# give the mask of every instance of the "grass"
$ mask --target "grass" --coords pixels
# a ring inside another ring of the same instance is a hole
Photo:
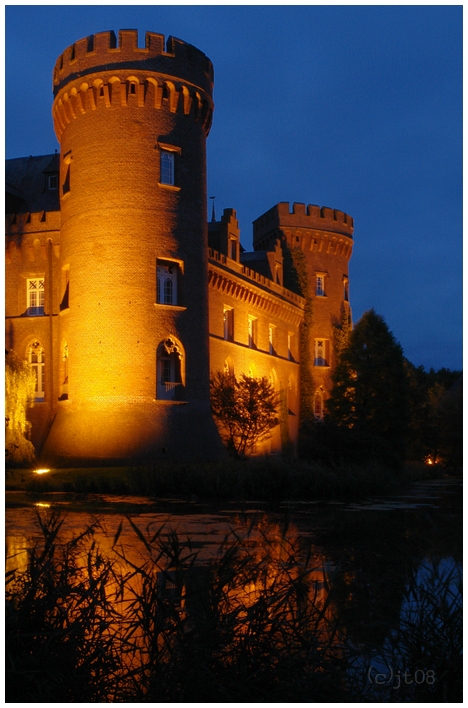
[[[43,540],[30,551],[27,568],[8,574],[6,600],[6,702],[79,702],[365,702],[373,700],[412,700],[457,702],[461,700],[461,609],[452,575],[442,577],[435,567],[422,578],[416,574],[409,586],[400,624],[380,651],[381,660],[392,661],[394,668],[434,672],[434,681],[423,686],[424,693],[397,692],[375,693],[376,687],[367,680],[367,665],[357,661],[373,648],[349,644],[334,599],[340,572],[312,566],[309,551],[279,529],[251,528],[258,541],[230,534],[211,563],[201,564],[189,540],[182,540],[174,531],[141,530],[130,518],[123,520],[114,537],[112,550],[104,555],[93,538],[93,526],[67,543],[60,540],[62,520],[55,512],[38,518]],[[127,559],[119,540],[124,523],[130,524],[142,551],[138,565]]]
[[[299,499],[304,500],[358,499],[376,495],[397,493],[414,481],[431,477],[442,476],[442,470],[423,466],[407,466],[399,472],[375,463],[358,465],[327,466],[322,463],[303,460],[288,460],[273,456],[269,457],[206,463],[162,463],[152,466],[52,469],[48,474],[38,475],[32,470],[12,470],[7,473],[6,490],[20,490],[32,493],[67,492],[78,494],[109,494],[157,497],[171,496],[180,498],[221,499],[241,499],[251,498],[269,500]]]

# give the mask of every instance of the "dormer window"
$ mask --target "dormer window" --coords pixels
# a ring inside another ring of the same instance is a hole
[[[237,260],[237,239],[233,238],[229,238],[229,257],[233,260]]]
[[[47,178],[47,189],[50,191],[56,191],[58,188],[58,174],[49,174]]]

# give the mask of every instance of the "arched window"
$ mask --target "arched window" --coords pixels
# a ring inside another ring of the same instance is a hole
[[[234,377],[234,365],[233,361],[231,357],[229,357],[225,360],[224,365],[224,374],[231,377]]]
[[[314,398],[314,415],[316,419],[322,420],[324,415],[323,404],[323,389],[322,388],[316,390]]]
[[[180,401],[185,399],[185,388],[183,384],[183,354],[181,345],[175,341],[173,337],[167,337],[159,346],[157,352],[157,400],[165,400]]]
[[[34,340],[29,346],[27,350],[27,359],[31,366],[34,372],[36,380],[35,391],[35,397],[36,401],[43,401],[45,397],[45,368],[44,361],[45,363],[44,349],[41,343],[37,340]]]
[[[257,372],[256,365],[252,362],[250,362],[247,376],[250,378],[256,378],[257,376]]]

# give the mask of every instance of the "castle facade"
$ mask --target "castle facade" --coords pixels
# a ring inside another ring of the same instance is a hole
[[[304,397],[310,399],[314,415],[321,418],[331,386],[330,376],[336,357],[336,335],[343,323],[352,321],[348,295],[348,265],[353,243],[353,219],[341,211],[304,204],[278,204],[254,221],[253,252],[243,250],[235,209],[225,209],[220,221],[207,219],[206,144],[213,113],[213,68],[209,59],[195,47],[173,38],[147,32],[145,48],[139,48],[136,30],[120,30],[118,37],[107,31],[82,39],[66,49],[56,62],[53,77],[53,119],[61,153],[6,161],[6,346],[31,363],[36,373],[36,402],[29,412],[32,441],[41,458],[68,465],[93,460],[114,461],[164,458],[211,459],[225,454],[210,411],[209,391],[210,371],[268,377],[281,397],[280,423],[257,453],[295,451]]]

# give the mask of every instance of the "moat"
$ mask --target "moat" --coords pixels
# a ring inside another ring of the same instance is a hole
[[[404,495],[369,499],[359,502],[286,502],[273,505],[257,501],[204,503],[194,498],[190,501],[124,496],[7,492],[6,526],[7,570],[26,567],[32,547],[41,548],[48,533],[54,547],[93,528],[91,535],[84,535],[83,571],[90,559],[89,550],[97,554],[94,575],[112,559],[114,569],[99,593],[112,599],[111,652],[117,651],[119,632],[135,618],[135,607],[143,607],[145,582],[155,588],[153,617],[156,623],[167,616],[184,645],[198,625],[216,593],[223,589],[218,605],[220,629],[235,616],[240,638],[227,640],[216,651],[227,651],[228,668],[248,636],[268,643],[267,654],[258,654],[258,643],[251,646],[257,667],[266,672],[277,651],[287,659],[292,635],[286,634],[278,645],[269,635],[271,621],[288,630],[297,625],[306,637],[309,624],[301,625],[301,614],[306,606],[315,625],[311,647],[318,641],[319,670],[310,675],[313,682],[324,673],[335,677],[328,688],[322,686],[323,698],[334,696],[342,702],[352,696],[383,702],[414,701],[434,702],[447,692],[455,697],[460,693],[462,526],[462,484],[458,479],[417,483]],[[106,673],[106,684],[89,684],[107,700],[118,700],[123,684],[134,669],[144,676],[152,675],[151,649],[146,646],[149,630],[138,621],[139,631],[133,637],[133,650],[125,649],[123,665],[111,681]],[[51,512],[58,511],[64,521],[56,541],[45,529]],[[288,691],[289,674],[276,675],[274,691]],[[309,696],[314,684],[295,684],[300,701]],[[264,631],[258,623],[263,597],[269,603]],[[178,690],[184,690],[186,669],[177,678]],[[177,670],[172,658],[157,665]],[[307,675],[307,659],[301,654],[301,671]],[[214,579],[227,572],[217,591]],[[224,696],[226,678],[220,678],[219,689]],[[60,569],[60,553],[51,554]],[[425,657],[428,646],[436,651]],[[336,660],[342,668],[334,669]]]
[[[274,505],[253,500],[244,502],[209,502],[108,495],[73,495],[59,492],[39,494],[11,491],[6,492],[6,536],[8,567],[18,566],[26,557],[27,550],[40,536],[36,513],[45,514],[52,509],[64,514],[63,534],[67,537],[78,534],[98,519],[95,537],[104,548],[110,544],[123,517],[128,516],[141,528],[162,528],[164,532],[176,531],[181,538],[189,539],[200,564],[215,557],[224,538],[232,531],[251,539],[252,543],[262,543],[257,529],[276,531],[298,539],[302,547],[312,547],[316,556],[335,567],[359,570],[364,584],[375,589],[390,578],[391,584],[400,585],[414,569],[429,561],[462,564],[462,486],[459,480],[437,481],[417,483],[406,493],[399,496],[383,497],[357,502],[285,502]],[[130,552],[135,536],[129,524],[124,524],[119,539]]]

